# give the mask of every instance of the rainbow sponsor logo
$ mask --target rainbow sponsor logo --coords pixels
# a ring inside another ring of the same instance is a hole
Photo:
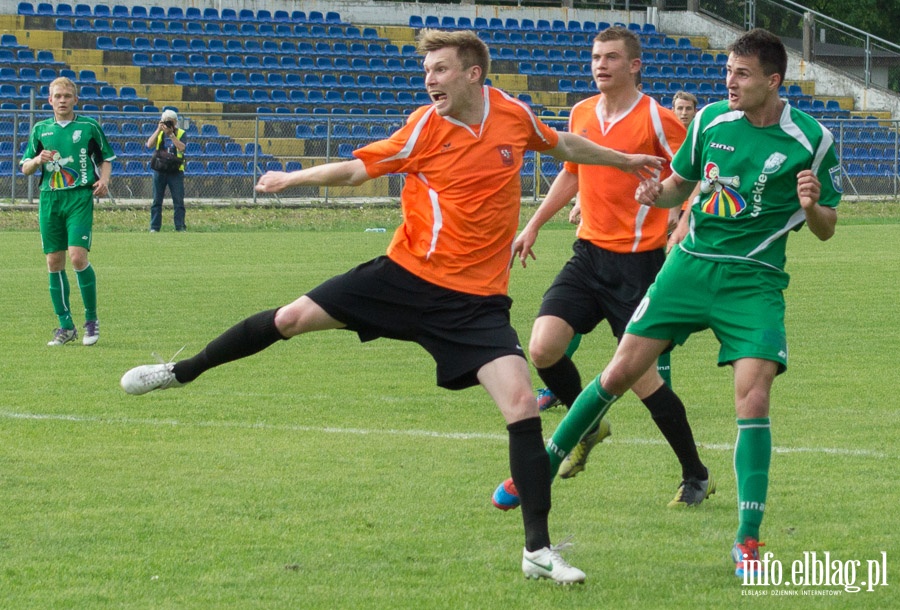
[[[69,188],[75,185],[78,179],[78,172],[65,166],[75,161],[72,156],[63,158],[58,151],[54,151],[51,161],[45,164],[45,168],[49,173],[49,183],[52,190]]]
[[[704,168],[704,176],[701,182],[700,189],[701,195],[709,195],[701,205],[701,209],[708,214],[725,218],[733,217],[740,213],[746,206],[746,202],[741,194],[737,190],[740,186],[740,176],[727,177],[721,176],[720,170],[717,164],[709,161]]]

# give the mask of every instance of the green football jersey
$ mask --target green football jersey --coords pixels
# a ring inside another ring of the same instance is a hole
[[[92,118],[76,115],[73,120],[64,126],[60,125],[52,117],[36,123],[31,133],[27,147],[20,163],[33,158],[45,150],[55,151],[54,160],[43,164],[40,187],[42,191],[59,190],[83,187],[92,187],[99,177],[99,166],[104,161],[111,161],[117,158],[98,122]]]
[[[698,112],[691,125],[684,144],[672,160],[673,171],[687,180],[700,182],[700,195],[690,208],[690,230],[680,247],[691,255],[728,261],[757,263],[783,271],[788,231],[799,229],[805,221],[805,214],[799,203],[796,175],[802,170],[811,169],[821,182],[820,206],[836,207],[842,192],[840,167],[831,133],[812,117],[786,103],[778,124],[758,128],[747,121],[743,112],[729,110],[727,100],[708,105]]]

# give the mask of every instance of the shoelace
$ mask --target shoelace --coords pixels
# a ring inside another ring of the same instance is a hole
[[[62,340],[66,340],[70,338],[69,332],[70,334],[73,329],[57,328],[54,337],[54,341]]]
[[[573,547],[573,536],[569,535],[560,542],[556,544],[553,544],[549,547],[554,563],[566,568],[570,568],[572,566],[562,558],[560,551],[569,549]]]
[[[743,544],[738,543],[738,547],[741,552],[742,558],[745,554],[747,560],[759,560],[759,553],[758,551],[759,547],[765,546],[765,543],[761,543],[756,540],[748,538]]]
[[[151,372],[144,377],[149,383],[154,383],[161,378],[166,378],[170,376],[169,382],[160,387],[165,388],[175,379],[173,374],[171,374],[171,366],[180,353],[184,350],[186,346],[183,346],[167,361],[156,352],[152,352],[152,356],[161,364],[165,366],[164,369]]]
[[[181,347],[171,358],[167,360],[163,358],[156,352],[152,352],[152,356],[161,364],[173,364],[178,355],[184,350],[186,346]]]

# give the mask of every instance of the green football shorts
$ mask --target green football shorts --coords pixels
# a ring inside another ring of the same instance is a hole
[[[55,191],[44,191],[40,192],[39,223],[43,250],[45,254],[66,250],[71,246],[79,246],[90,250],[92,239],[93,209],[93,193],[91,188],[75,188]]]
[[[724,366],[742,358],[756,358],[777,362],[779,375],[787,369],[788,352],[784,321],[785,307],[783,292],[789,281],[789,274],[750,263],[729,263],[695,257],[675,247],[626,328],[627,333],[650,338],[668,340],[682,346],[690,335],[708,328],[713,331],[720,344],[718,364]]]

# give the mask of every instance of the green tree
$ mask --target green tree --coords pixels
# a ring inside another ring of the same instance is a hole
[[[900,22],[900,3],[896,0],[808,0],[805,5],[811,9],[886,40],[895,44],[900,44],[900,30],[897,26]]]

